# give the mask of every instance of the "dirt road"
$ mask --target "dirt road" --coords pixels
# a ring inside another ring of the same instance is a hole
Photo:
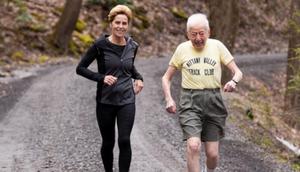
[[[7,101],[2,101],[0,108],[0,132],[0,171],[7,172],[88,172],[104,171],[100,156],[100,147],[101,139],[96,122],[95,109],[95,96],[96,84],[75,74],[75,64],[49,68],[47,73],[32,78],[21,94],[15,94],[14,98]],[[178,122],[177,116],[165,113],[160,80],[168,62],[168,58],[159,58],[157,59],[137,59],[137,65],[145,79],[145,87],[143,91],[137,98],[137,110],[135,124],[132,135],[133,156],[131,172],[183,172],[185,168],[185,143],[181,141],[182,135]],[[227,126],[227,135],[221,144],[221,158],[218,172],[288,172],[292,171],[286,163],[277,161],[275,157],[251,143],[232,122],[228,121]],[[173,95],[178,98],[179,82],[179,77],[174,79]],[[16,82],[18,84],[27,84],[27,79]],[[117,149],[115,149],[116,154],[115,161],[115,168],[117,172]],[[248,65],[242,67],[246,69]]]

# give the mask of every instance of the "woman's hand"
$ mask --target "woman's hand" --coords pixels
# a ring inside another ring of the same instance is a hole
[[[111,75],[106,75],[104,78],[104,83],[110,86],[116,83],[117,79],[118,78]]]
[[[143,81],[141,80],[135,80],[134,83],[134,91],[136,95],[143,89],[144,85],[143,86]]]

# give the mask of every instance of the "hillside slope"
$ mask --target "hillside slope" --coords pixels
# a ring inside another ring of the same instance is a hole
[[[31,63],[48,61],[48,57],[40,58],[45,54],[50,57],[57,56],[56,51],[49,43],[55,25],[63,9],[63,1],[55,0],[30,0],[26,1],[16,0],[11,1],[1,1],[0,12],[1,17],[0,22],[0,66],[13,63],[15,61],[20,61],[23,63]],[[174,0],[167,0],[163,1],[155,0],[150,1],[142,0],[133,0],[133,7],[135,14],[135,18],[130,33],[141,45],[140,52],[140,56],[146,57],[167,56],[174,51],[175,47],[181,42],[186,40],[185,35],[185,17],[196,12],[202,12],[209,14],[204,0],[195,1],[191,0],[182,1]],[[271,1],[247,0],[241,0],[241,20],[235,45],[235,53],[241,54],[248,53],[274,53],[287,51],[287,41],[286,37],[287,27],[287,18],[289,11],[290,0],[275,0]],[[70,51],[78,55],[82,54],[86,49],[92,40],[98,38],[101,33],[108,32],[106,18],[108,10],[100,5],[88,3],[93,0],[85,0],[81,11],[80,18],[81,29],[74,32],[73,39],[70,45]],[[97,0],[92,1],[97,3]]]

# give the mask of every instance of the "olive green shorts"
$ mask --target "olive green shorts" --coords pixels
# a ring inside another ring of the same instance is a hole
[[[220,89],[205,89],[201,90],[195,89],[182,89],[180,98],[179,107],[179,120],[181,127],[183,131],[184,141],[191,137],[199,137],[202,142],[211,141],[218,141],[223,138],[225,134],[224,130],[226,118],[228,115],[225,105],[224,105],[220,91]]]

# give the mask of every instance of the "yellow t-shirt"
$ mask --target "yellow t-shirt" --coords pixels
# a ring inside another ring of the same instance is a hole
[[[233,60],[233,57],[226,47],[225,47],[223,43],[217,40],[213,39],[207,39],[205,46],[202,51],[197,51],[193,46],[191,41],[187,41],[182,43],[178,46],[169,63],[169,65],[174,66],[176,69],[181,70],[182,76],[182,82],[181,84],[183,88],[192,89],[218,88],[222,87],[221,86],[221,63],[226,65]]]

